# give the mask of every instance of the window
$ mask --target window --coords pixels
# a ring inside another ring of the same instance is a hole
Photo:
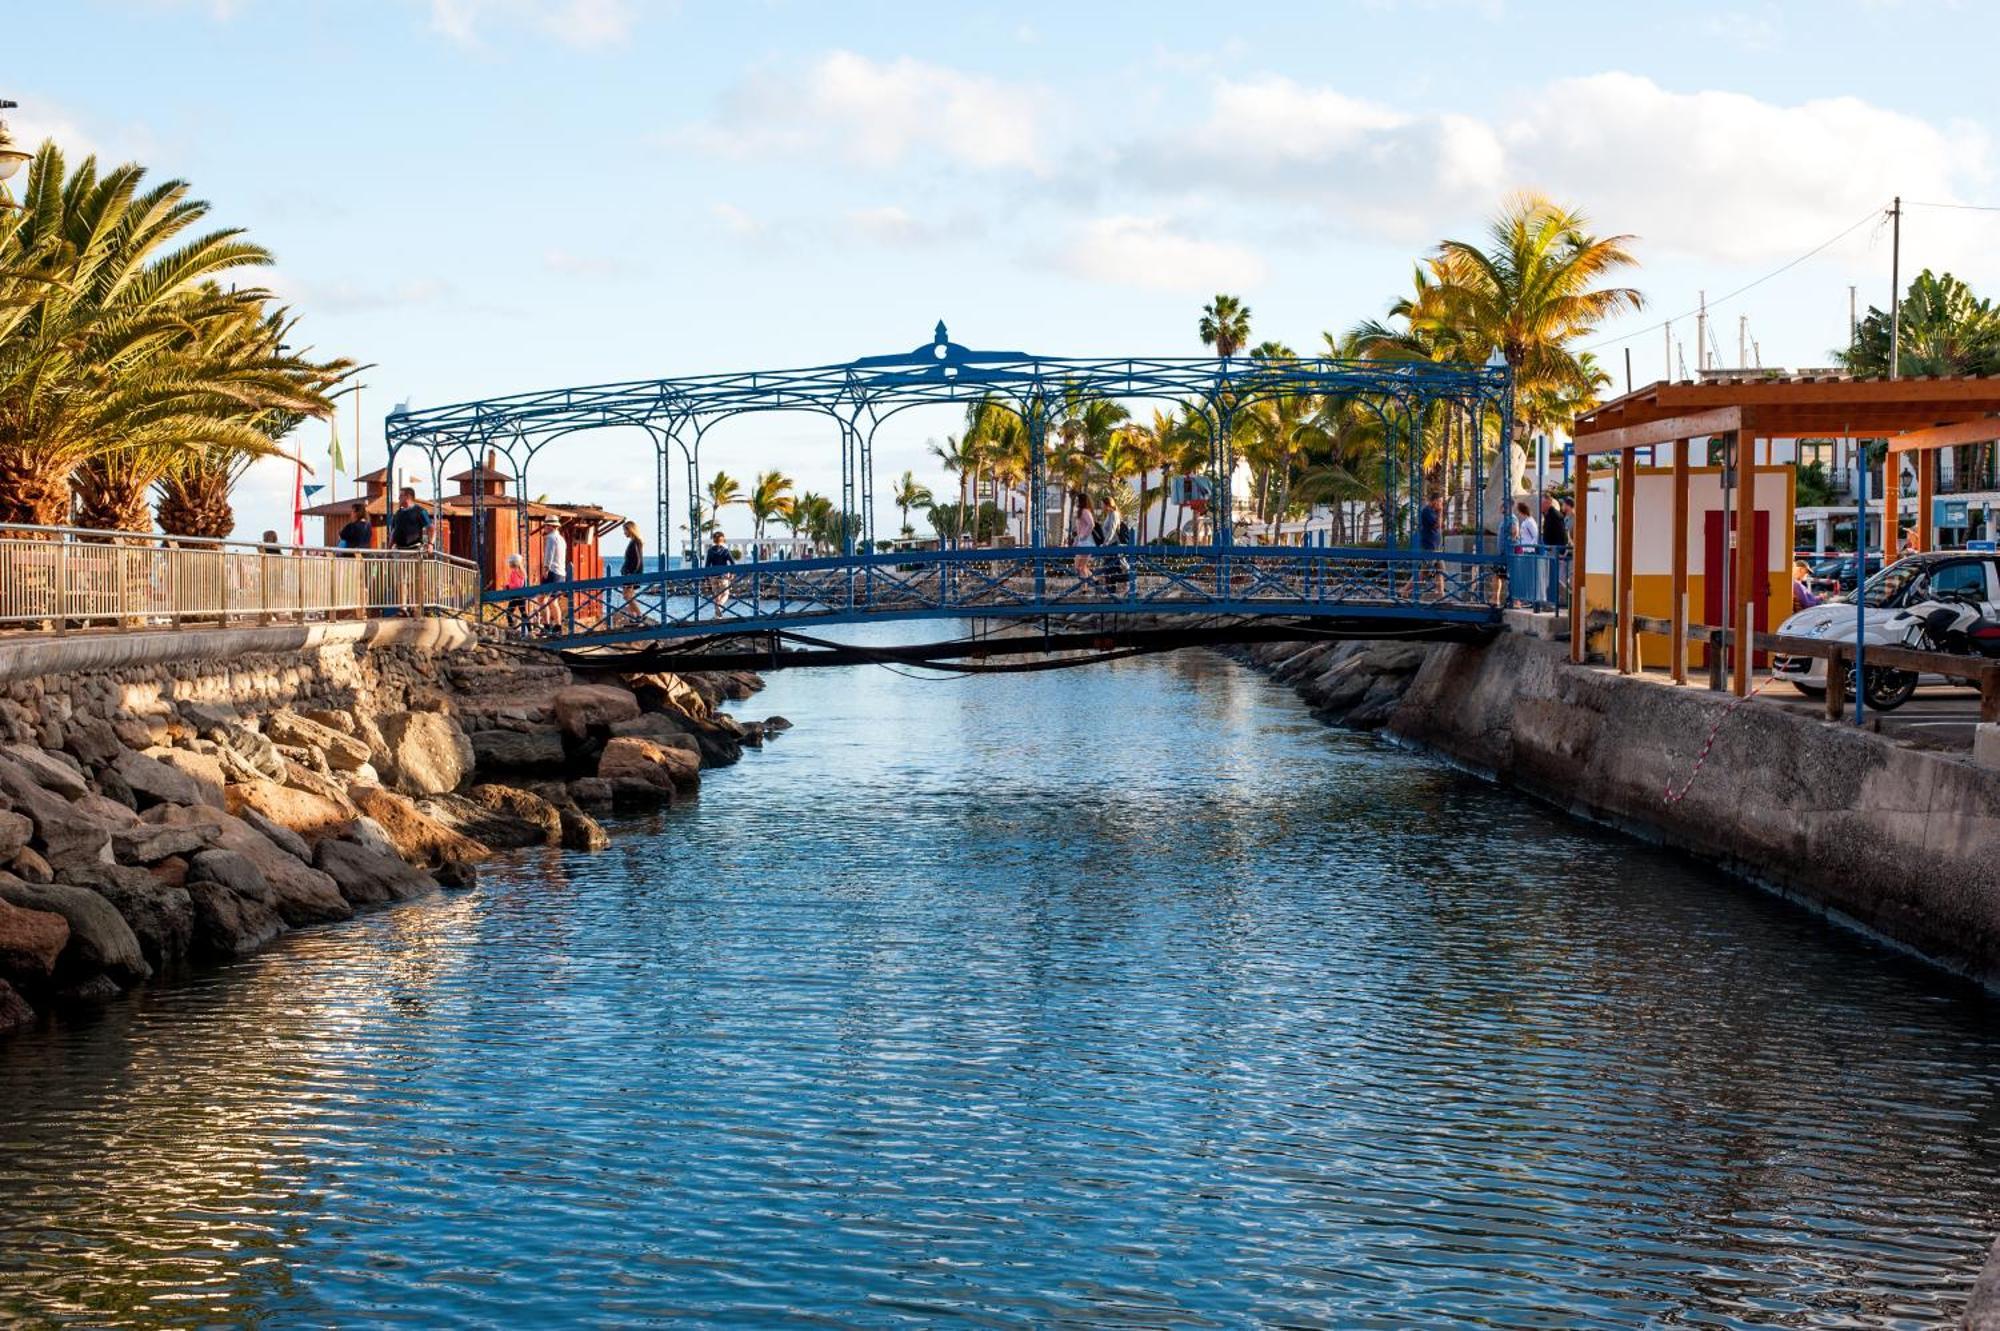
[[[1945,598],[1970,593],[1982,600],[1986,599],[1989,591],[1986,567],[1982,561],[1959,561],[1942,565],[1934,570],[1929,579],[1929,594],[1935,598]]]

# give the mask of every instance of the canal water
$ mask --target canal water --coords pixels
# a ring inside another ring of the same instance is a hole
[[[0,1046],[0,1324],[95,1326],[1384,1328],[1937,1327],[1958,1305],[2000,1217],[2000,1036],[1986,1001],[1783,904],[1371,740],[1319,727],[1283,689],[1220,659],[1192,654],[1054,674],[927,682],[878,669],[782,675],[743,712],[789,714],[799,728],[708,782],[698,806],[626,828],[604,855],[527,854],[492,869],[479,889],[292,936],[269,953]]]

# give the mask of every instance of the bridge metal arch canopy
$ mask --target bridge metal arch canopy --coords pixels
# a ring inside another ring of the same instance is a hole
[[[799,411],[826,415],[839,426],[845,554],[853,554],[855,518],[868,549],[873,545],[872,451],[875,431],[886,418],[919,405],[966,405],[991,397],[1030,423],[1031,451],[1028,484],[1032,545],[1045,547],[1049,535],[1041,508],[1048,482],[1046,436],[1054,402],[1153,399],[1198,407],[1211,428],[1210,466],[1216,507],[1212,544],[1233,543],[1233,417],[1244,408],[1280,395],[1306,393],[1365,402],[1385,426],[1385,507],[1394,507],[1399,478],[1411,512],[1421,499],[1424,480],[1418,443],[1426,411],[1452,405],[1480,417],[1493,411],[1505,438],[1512,416],[1511,372],[1504,366],[1421,361],[1310,358],[1264,361],[1241,357],[1059,358],[1012,351],[980,351],[951,342],[941,321],[930,343],[905,352],[801,369],[701,375],[535,391],[415,411],[398,408],[384,422],[389,480],[385,508],[394,506],[396,455],[405,448],[424,451],[437,487],[443,459],[466,449],[480,466],[487,451],[505,452],[524,498],[529,466],[542,449],[573,434],[603,428],[638,427],[655,442],[657,549],[668,552],[670,445],[680,448],[687,470],[690,543],[698,544],[700,443],[709,428],[748,412]],[[1485,481],[1478,448],[1471,449],[1473,512],[1480,512]],[[1394,549],[1393,525],[1384,539]],[[1484,554],[1483,531],[1474,538]]]

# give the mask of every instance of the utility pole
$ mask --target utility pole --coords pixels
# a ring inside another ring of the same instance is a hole
[[[1851,283],[1849,287],[1850,303],[1849,318],[1850,330],[1849,351],[1851,356],[1855,348],[1858,338],[1857,303],[1857,286]]]
[[[1628,342],[1624,349],[1626,388],[1628,394],[1633,391],[1631,350]]]
[[[1705,289],[1699,293],[1697,332],[1697,373],[1707,370],[1707,321],[1705,295]]]
[[[1889,377],[1893,380],[1899,377],[1900,304],[1900,222],[1902,213],[1899,196],[1895,196],[1890,214],[1892,221],[1892,313]]]
[[[1747,315],[1739,315],[1739,370],[1747,368]]]
[[[1672,320],[1667,320],[1664,326],[1664,345],[1663,380],[1670,381],[1675,379],[1674,368],[1672,325]]]

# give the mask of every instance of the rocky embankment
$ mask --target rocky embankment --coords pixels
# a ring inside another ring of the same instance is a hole
[[[731,763],[787,721],[739,722],[718,709],[763,687],[751,674],[644,675],[581,681],[542,653],[478,642],[444,657],[345,665],[341,672],[295,662],[202,677],[151,670],[16,680],[0,698],[0,944],[0,1033],[35,1021],[39,1010],[106,1000],[157,975],[253,952],[289,929],[344,919],[361,910],[474,883],[478,865],[498,850],[543,844],[590,852],[609,843],[599,815],[669,806],[696,793],[702,768]]]
[[[1387,725],[1432,650],[1426,643],[1388,641],[1341,641],[1308,643],[1263,643],[1234,648],[1232,654],[1291,686],[1321,721],[1371,732]]]

